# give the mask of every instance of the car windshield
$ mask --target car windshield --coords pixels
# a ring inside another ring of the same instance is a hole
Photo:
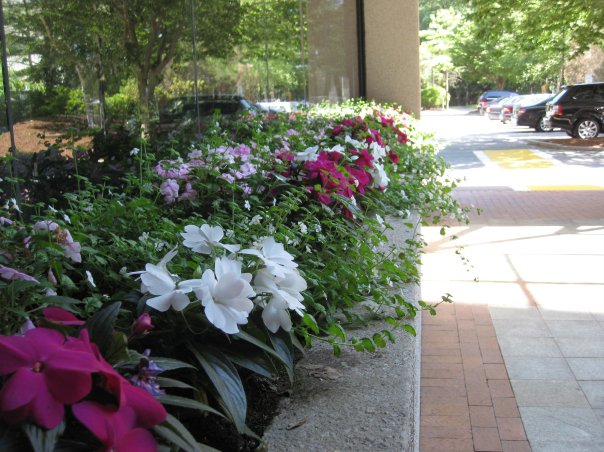
[[[554,103],[558,102],[568,91],[568,88],[564,88],[553,98],[551,102]]]

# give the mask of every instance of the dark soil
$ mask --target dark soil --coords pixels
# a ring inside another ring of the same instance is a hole
[[[584,147],[589,148],[600,149],[604,149],[604,137],[598,137],[596,138],[588,139],[572,138],[552,139],[542,140],[551,143],[569,146]]]
[[[245,383],[248,406],[246,423],[250,430],[260,438],[277,413],[280,400],[289,395],[290,385],[289,380],[286,375],[282,375],[276,380],[270,380],[253,374]],[[256,450],[260,444],[260,440],[251,436],[239,434],[232,423],[216,415],[209,415],[200,419],[197,426],[190,429],[200,442],[224,452],[251,452]]]

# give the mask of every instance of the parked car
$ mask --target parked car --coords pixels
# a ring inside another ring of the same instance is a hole
[[[491,101],[496,100],[509,96],[517,95],[519,94],[514,92],[508,91],[499,91],[492,90],[484,92],[479,96],[477,105],[477,109],[480,115],[484,115],[486,109],[487,103]]]
[[[538,132],[549,132],[554,129],[550,123],[546,118],[546,104],[555,96],[550,93],[530,96],[515,105],[514,106],[511,119],[512,124],[519,126],[527,126],[533,128]]]
[[[597,136],[602,130],[604,122],[604,82],[599,83],[586,83],[566,86],[548,103],[546,116],[552,126],[562,128],[570,136],[583,139],[593,138]]]
[[[511,118],[513,107],[527,97],[527,95],[518,95],[509,98],[503,103],[498,118],[501,122],[505,124],[511,121]]]
[[[205,122],[216,112],[225,117],[231,117],[239,115],[249,111],[255,112],[261,109],[240,96],[232,95],[223,95],[209,96],[203,95],[198,97],[199,113],[201,120]],[[158,128],[160,132],[172,130],[178,126],[185,126],[194,122],[197,114],[197,109],[194,96],[172,98],[169,102],[159,109],[159,117]]]
[[[502,98],[491,101],[487,103],[485,109],[485,113],[488,118],[492,120],[498,120],[500,116],[501,111],[503,107],[504,103],[517,96],[507,96]]]

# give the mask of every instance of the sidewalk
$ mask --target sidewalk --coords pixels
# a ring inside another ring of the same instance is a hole
[[[420,451],[537,451],[541,452],[604,451],[604,191],[558,191],[536,192],[499,189],[461,189],[456,192],[457,199],[464,205],[473,204],[483,209],[482,215],[473,218],[469,226],[454,226],[448,233],[460,237],[453,241],[439,235],[439,227],[424,228],[423,232],[429,244],[423,267],[422,299],[436,303],[444,293],[451,293],[455,303],[440,306],[436,317],[423,316]],[[457,253],[459,246],[462,258],[469,260],[465,266]]]

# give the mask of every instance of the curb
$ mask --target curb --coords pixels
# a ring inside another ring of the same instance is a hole
[[[334,357],[332,347],[318,340],[296,365],[294,386],[291,396],[280,401],[278,414],[264,433],[260,450],[267,452],[338,452],[374,450],[388,450],[404,452],[419,452],[420,436],[421,310],[415,317],[407,320],[417,332],[415,337],[401,330],[396,336],[396,342],[372,353],[343,350],[341,357]],[[403,225],[406,220],[388,220],[395,230],[388,230],[389,242],[400,246],[414,233]],[[385,321],[371,321],[365,326],[349,331],[356,337],[368,336],[389,326]],[[404,296],[410,302],[416,305],[420,298],[420,288],[418,284],[407,284],[402,287]]]
[[[596,151],[600,150],[604,151],[604,148],[600,148],[592,146],[573,146],[558,144],[540,140],[533,139],[524,140],[527,144],[545,148],[567,150],[575,150],[579,151],[588,150],[596,150]]]

